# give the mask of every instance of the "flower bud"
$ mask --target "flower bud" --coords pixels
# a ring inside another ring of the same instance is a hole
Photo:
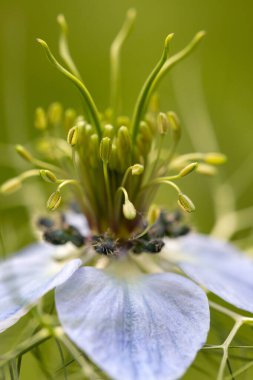
[[[78,128],[79,127],[76,126],[72,127],[69,131],[67,136],[67,140],[68,144],[69,144],[73,147],[77,144],[78,138]]]
[[[10,194],[15,192],[21,188],[22,186],[22,181],[18,178],[20,177],[16,177],[9,180],[2,184],[0,188],[0,192],[4,194]]]
[[[140,124],[140,132],[143,138],[143,139],[149,143],[152,141],[152,133],[148,124],[146,121],[141,121]]]
[[[127,199],[125,199],[125,203],[123,205],[123,213],[126,219],[131,220],[135,219],[136,215],[136,210],[132,202],[131,202]]]
[[[43,169],[39,171],[41,178],[45,181],[51,183],[56,183],[58,179],[57,178],[53,172],[49,170],[45,170]]]
[[[17,145],[16,148],[17,153],[25,160],[29,162],[32,162],[33,161],[33,157],[32,156],[28,150],[22,146],[21,145]]]
[[[125,126],[129,126],[130,125],[130,121],[129,117],[125,116],[118,116],[116,122],[117,126],[119,127],[123,125]]]
[[[109,162],[111,154],[112,148],[112,143],[110,138],[109,137],[105,137],[101,140],[100,147],[100,156],[103,162],[107,164]]]
[[[190,198],[186,195],[182,193],[180,193],[178,199],[178,205],[185,211],[189,213],[195,211],[195,207],[193,203]]]
[[[211,153],[209,153],[205,154],[205,156],[204,160],[207,164],[216,165],[221,165],[225,163],[227,159],[227,158],[224,154],[213,152]]]
[[[125,126],[121,126],[118,131],[118,143],[119,147],[123,152],[127,152],[130,151],[131,147],[131,140],[128,128]]]
[[[48,119],[51,125],[57,125],[61,122],[62,118],[62,115],[63,111],[62,107],[60,103],[55,102],[50,105],[48,111]]]
[[[173,112],[171,111],[167,113],[169,123],[175,140],[178,141],[181,137],[181,131],[180,122],[178,116]]]
[[[66,110],[64,116],[64,126],[66,131],[68,131],[73,127],[76,117],[76,111],[74,109],[70,108]]]
[[[160,133],[161,134],[163,135],[168,133],[170,126],[167,115],[164,113],[160,112],[158,115],[157,120],[158,129]]]
[[[185,167],[180,171],[179,176],[182,177],[186,176],[197,169],[198,165],[198,163],[196,162],[192,162],[194,163],[191,163]]]
[[[39,107],[35,110],[35,119],[34,123],[35,127],[36,128],[40,130],[45,130],[47,127],[47,119],[46,114],[43,108]]]
[[[115,170],[117,169],[118,161],[117,149],[115,144],[112,144],[111,154],[110,159],[109,166],[110,170]]]
[[[131,167],[131,171],[132,175],[140,175],[142,174],[144,170],[144,166],[140,164],[136,164]]]
[[[136,141],[137,145],[138,148],[140,153],[145,157],[149,153],[151,145],[151,141],[146,141],[142,134],[138,133]]]
[[[114,128],[111,124],[107,124],[104,126],[103,135],[104,137],[108,137],[112,139],[114,136]]]
[[[52,211],[56,210],[59,206],[61,202],[62,198],[60,193],[57,189],[57,191],[53,192],[49,198],[47,202],[47,208],[51,211]]]

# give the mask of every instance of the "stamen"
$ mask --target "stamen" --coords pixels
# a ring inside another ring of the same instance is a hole
[[[43,108],[41,107],[37,107],[35,111],[35,119],[34,124],[35,128],[41,130],[45,130],[47,127],[47,119],[46,114]]]
[[[179,179],[188,175],[195,171],[198,167],[198,163],[196,162],[194,162],[189,164],[181,170],[178,174],[171,176],[169,176],[159,177],[153,180],[152,180],[142,187],[142,190],[158,184],[161,184],[167,181],[170,181]]]
[[[191,163],[181,170],[178,175],[179,177],[183,177],[188,175],[197,169],[198,165],[198,163],[196,162],[192,162],[194,163]]]
[[[227,159],[225,155],[218,152],[205,153],[201,153],[197,152],[198,153],[191,153],[182,155],[173,160],[170,167],[177,168],[192,160],[197,161],[203,162],[209,165],[221,165],[225,163]]]
[[[3,194],[10,194],[15,192],[19,190],[22,186],[22,182],[19,177],[16,177],[12,178],[3,183],[0,188],[0,192]]]
[[[197,173],[208,176],[213,176],[217,174],[217,169],[214,167],[210,165],[202,163],[199,163],[197,168],[196,171]]]
[[[158,115],[157,120],[158,129],[161,135],[163,135],[167,134],[170,128],[169,121],[168,123],[168,118],[166,114],[162,112],[161,111]]]
[[[57,183],[59,181],[55,175],[52,171],[42,169],[42,170],[39,171],[41,178],[46,182],[53,183]]]
[[[127,170],[125,172],[123,179],[121,183],[121,187],[124,187],[126,183],[127,179],[128,176],[131,171],[131,173],[133,176],[137,176],[142,174],[144,170],[144,166],[140,164],[136,164],[127,168]]]
[[[47,202],[47,208],[51,211],[55,211],[59,206],[61,202],[62,198],[60,192],[60,191],[56,190],[58,191],[53,192],[49,198]]]
[[[122,191],[124,195],[125,201],[123,204],[123,209],[122,207],[123,212],[123,216],[124,215],[126,219],[131,220],[135,219],[137,212],[136,214],[136,210],[132,202],[130,202],[127,191],[126,190],[124,187],[119,187],[117,191],[117,192]]]
[[[65,131],[68,132],[71,127],[72,129],[72,125],[73,126],[76,119],[76,111],[74,109],[70,108],[66,110],[64,116],[64,123]]]
[[[114,136],[114,129],[113,125],[109,124],[107,124],[104,126],[103,135],[104,137],[108,137],[112,139]]]
[[[50,104],[48,111],[48,120],[50,124],[54,127],[55,127],[59,126],[62,120],[63,109],[61,104],[57,102],[53,102],[55,103]]]
[[[60,168],[54,165],[40,160],[32,156],[30,152],[27,149],[20,145],[17,145],[16,148],[17,153],[25,160],[29,162],[38,167],[49,170],[55,171],[64,175],[65,175],[65,172]]]
[[[110,158],[112,149],[112,145],[111,140],[109,137],[105,137],[101,140],[100,147],[100,156],[103,162],[103,170],[107,197],[109,209],[109,214],[111,218],[113,214],[112,202],[111,195],[110,183],[108,173],[108,165]]]
[[[184,211],[190,213],[194,211],[195,211],[195,206],[191,200],[188,196],[182,193],[180,195],[179,193],[178,204]]]
[[[73,147],[77,144],[78,138],[78,128],[77,126],[73,126],[69,131],[67,136],[67,140],[68,144],[72,146]]]
[[[15,192],[19,190],[22,186],[22,182],[30,178],[35,176],[39,176],[40,174],[39,170],[33,169],[34,170],[29,170],[24,172],[20,175],[16,177],[10,179],[3,183],[0,188],[0,192],[3,194],[10,194]]]

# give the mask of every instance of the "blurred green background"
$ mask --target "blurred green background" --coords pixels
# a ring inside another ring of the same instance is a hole
[[[160,55],[164,38],[168,33],[175,32],[175,37],[172,44],[172,54],[185,46],[198,30],[207,30],[207,36],[194,53],[171,71],[160,87],[161,110],[175,110],[181,119],[184,132],[180,152],[221,150],[230,159],[219,175],[221,182],[242,168],[233,183],[236,192],[242,180],[242,190],[237,201],[238,208],[252,206],[253,158],[252,150],[253,132],[252,123],[253,109],[253,55],[252,46],[253,24],[252,20],[253,2],[249,0],[177,0],[173,1],[163,0],[152,1],[78,0],[73,1],[59,0],[38,2],[29,0],[0,1],[0,169],[0,183],[19,171],[10,165],[15,161],[15,151],[8,144],[24,144],[37,134],[33,127],[34,109],[38,106],[47,107],[52,101],[60,101],[67,107],[71,106],[81,110],[80,98],[75,88],[50,65],[35,40],[38,36],[46,40],[53,51],[57,51],[59,31],[55,16],[63,12],[70,26],[70,41],[72,54],[100,110],[104,110],[109,104],[109,48],[124,19],[127,8],[136,7],[138,14],[136,25],[123,51],[123,77],[124,113],[131,115],[134,102],[144,81]],[[2,237],[8,229],[9,239],[3,241],[8,251],[22,245],[30,238],[27,234],[29,216],[26,211],[26,203],[38,201],[32,187],[25,187],[24,206],[9,207],[15,200],[15,195],[0,199],[0,227]],[[217,179],[194,176],[186,179],[182,185],[198,208],[192,219],[201,232],[209,231],[214,221],[210,190]],[[159,202],[175,208],[175,198],[166,189],[159,192]],[[213,137],[213,131],[217,138],[218,144]],[[197,377],[194,371],[192,379]]]

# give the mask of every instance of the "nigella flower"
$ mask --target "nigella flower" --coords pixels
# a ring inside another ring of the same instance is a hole
[[[206,293],[201,286],[233,305],[253,313],[253,263],[230,245],[191,231],[180,212],[167,212],[151,204],[159,185],[171,186],[176,192],[179,207],[188,213],[195,210],[194,204],[175,182],[194,172],[211,174],[215,166],[224,162],[225,158],[221,153],[196,153],[177,156],[175,152],[181,135],[180,123],[174,112],[159,112],[154,94],[160,79],[177,62],[186,56],[204,35],[201,31],[186,48],[172,57],[167,57],[172,34],[166,38],[161,59],[146,81],[137,101],[132,119],[118,115],[120,103],[119,68],[121,48],[132,27],[135,13],[131,10],[124,25],[111,48],[112,78],[112,108],[100,115],[89,92],[83,83],[70,55],[67,42],[67,25],[62,15],[58,19],[61,26],[60,53],[67,67],[63,67],[55,58],[44,41],[39,40],[50,61],[77,86],[84,100],[84,115],[78,115],[71,108],[63,114],[60,104],[53,104],[47,113],[41,107],[36,110],[35,126],[43,133],[36,145],[40,159],[22,146],[17,146],[17,153],[35,167],[1,185],[2,193],[8,193],[18,190],[26,179],[38,176],[56,187],[47,202],[48,209],[53,212],[61,207],[65,186],[73,191],[74,203],[56,217],[40,217],[37,224],[43,239],[17,253],[0,264],[0,332],[6,330],[28,312],[50,290],[55,289],[55,304],[59,320],[67,336],[99,367],[114,379],[125,380],[163,380],[178,379],[187,369],[206,340],[209,329],[209,307]],[[62,125],[67,130],[67,141],[59,137],[48,137],[50,129],[58,129],[54,136],[59,136]],[[42,135],[46,129],[47,138]]]

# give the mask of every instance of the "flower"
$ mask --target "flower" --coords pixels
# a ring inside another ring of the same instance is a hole
[[[217,165],[225,162],[225,157],[219,153],[197,153],[175,156],[175,151],[181,135],[181,127],[175,112],[158,112],[154,90],[163,75],[178,61],[188,54],[204,34],[198,34],[186,49],[172,57],[168,58],[168,50],[172,35],[166,38],[161,59],[145,83],[137,101],[131,123],[127,117],[118,117],[119,97],[119,62],[121,47],[132,26],[135,14],[131,9],[123,26],[111,48],[112,74],[112,109],[100,115],[71,58],[66,37],[66,22],[62,15],[58,19],[62,29],[60,48],[60,53],[68,68],[64,68],[55,58],[44,41],[39,40],[52,64],[74,83],[83,96],[86,114],[79,116],[71,109],[64,112],[58,103],[52,104],[47,113],[40,106],[36,111],[35,127],[40,131],[65,125],[68,139],[41,137],[37,146],[37,152],[42,156],[38,159],[24,147],[18,145],[17,153],[35,167],[6,182],[1,188],[2,193],[9,193],[21,189],[23,181],[34,176],[56,187],[46,203],[50,212],[60,209],[65,197],[62,190],[66,187],[73,189],[75,210],[62,211],[57,218],[42,217],[37,223],[43,239],[0,263],[0,333],[14,324],[32,308],[49,291],[55,289],[55,303],[58,317],[65,333],[92,361],[114,379],[127,380],[169,380],[178,379],[187,369],[206,340],[209,329],[209,307],[206,293],[199,284],[236,307],[253,313],[253,273],[252,262],[229,244],[218,241],[210,237],[191,232],[179,212],[169,213],[151,204],[158,187],[165,184],[176,190],[179,206],[187,213],[193,212],[195,207],[192,201],[175,182],[184,177],[198,171],[199,163],[210,169],[208,173]],[[165,142],[170,133],[171,145],[166,157],[162,155]],[[65,163],[61,168],[59,161]]]

